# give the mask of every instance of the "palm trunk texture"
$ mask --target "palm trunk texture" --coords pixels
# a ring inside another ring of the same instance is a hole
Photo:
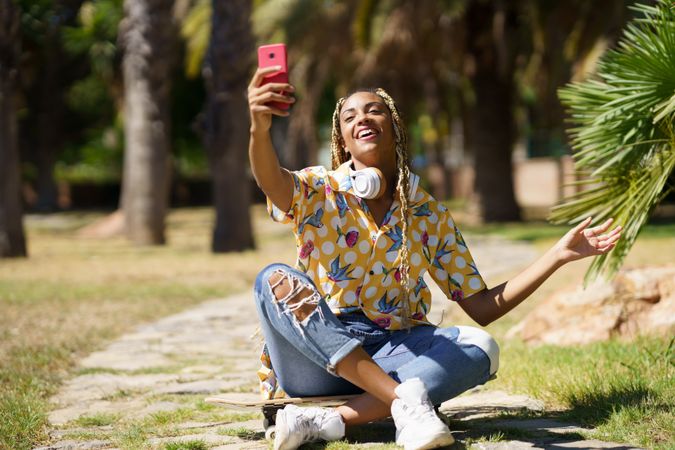
[[[251,0],[232,0],[226,1],[212,0],[212,30],[204,74],[208,95],[204,140],[208,155],[213,182],[213,193],[216,215],[212,241],[212,251],[217,252],[240,251],[255,248],[250,216],[251,192],[252,185],[248,167],[248,158],[249,116],[246,92],[254,49],[250,23]]]
[[[26,242],[22,221],[22,208],[20,192],[20,171],[19,166],[17,122],[15,97],[17,88],[17,78],[20,52],[19,45],[20,41],[19,34],[20,17],[18,9],[12,0],[0,0],[0,257],[18,257],[27,255]]]
[[[469,126],[470,140],[475,162],[475,189],[478,212],[482,220],[487,222],[520,221],[519,208],[515,200],[512,163],[512,148],[515,134],[514,105],[513,93],[517,91],[513,78],[514,52],[508,45],[507,34],[515,32],[506,2],[483,2],[473,1],[467,12],[467,26],[474,34],[469,43],[471,55],[475,66],[470,77],[475,95],[475,102],[470,112]]]
[[[124,82],[125,159],[124,163],[122,203],[126,222],[126,232],[130,240],[137,245],[157,245],[165,243],[165,217],[167,212],[170,177],[170,98],[173,45],[175,33],[172,15],[173,0],[126,0],[124,4],[125,18],[121,27],[125,51],[123,64]]]

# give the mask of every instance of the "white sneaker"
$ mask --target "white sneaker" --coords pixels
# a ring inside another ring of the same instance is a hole
[[[408,450],[423,450],[452,445],[455,441],[450,431],[443,421],[437,416],[433,406],[428,398],[426,387],[419,378],[413,378],[405,381],[396,388],[395,392],[398,398],[392,403],[391,411],[396,427],[396,443]]]
[[[300,408],[294,405],[287,405],[284,409],[277,411],[275,430],[274,450],[294,450],[305,443],[321,440],[329,441],[341,439],[345,434],[345,425],[340,414],[334,409],[314,407]]]

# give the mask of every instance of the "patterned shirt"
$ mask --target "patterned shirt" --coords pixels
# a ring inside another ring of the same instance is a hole
[[[402,241],[400,202],[395,198],[380,227],[377,225],[365,201],[353,193],[348,161],[334,171],[327,171],[323,166],[311,167],[292,173],[294,185],[292,204],[288,212],[283,212],[268,199],[268,210],[275,221],[292,224],[297,246],[296,266],[310,277],[333,312],[338,315],[359,310],[381,327],[390,330],[402,329],[402,302],[409,301],[410,325],[429,324],[426,316],[431,306],[431,293],[422,276],[427,272],[450,300],[457,301],[470,296],[486,287],[461,234],[447,208],[420,188],[410,194],[408,221],[409,271],[409,298],[405,299],[400,285],[399,252]],[[265,350],[262,356],[263,368],[259,371],[263,396],[269,398],[280,396],[268,355]]]
[[[333,172],[321,167],[312,167],[292,173],[294,184],[292,206],[285,214],[268,200],[268,208],[273,219],[280,222],[293,224],[298,252],[296,266],[311,278],[334,313],[339,314],[359,310],[384,329],[396,330],[401,328],[402,301],[408,301],[413,324],[428,323],[426,316],[431,305],[431,293],[422,277],[427,271],[449,299],[456,301],[469,296],[485,288],[485,284],[477,269],[463,238],[447,208],[435,200],[421,188],[410,195],[408,229],[410,296],[406,300],[400,287],[399,252],[402,241],[400,203],[395,199],[379,227],[370,213],[366,202],[353,193],[348,162]]]

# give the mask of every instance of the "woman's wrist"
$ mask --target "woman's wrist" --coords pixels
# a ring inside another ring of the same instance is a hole
[[[259,138],[263,137],[267,134],[269,133],[269,128],[265,128],[265,127],[258,124],[255,124],[255,122],[252,122],[249,131],[251,136],[255,138]]]
[[[556,269],[561,267],[566,264],[574,260],[575,259],[571,258],[568,251],[560,246],[558,242],[557,244],[552,247],[549,251],[552,265],[553,264]]]

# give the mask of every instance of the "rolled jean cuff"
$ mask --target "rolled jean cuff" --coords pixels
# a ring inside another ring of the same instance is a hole
[[[336,371],[336,365],[340,362],[353,351],[353,350],[362,345],[361,341],[355,338],[352,338],[335,352],[330,358],[326,368],[328,372],[335,376],[339,376]]]

